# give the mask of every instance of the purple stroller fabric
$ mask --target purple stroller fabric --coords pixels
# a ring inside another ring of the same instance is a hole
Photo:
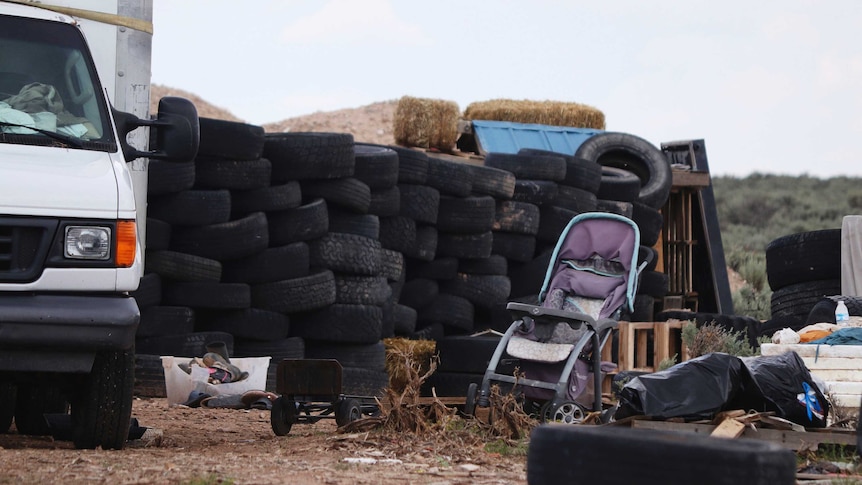
[[[556,259],[551,263],[555,265],[550,283],[543,294],[543,306],[550,302],[544,301],[544,295],[555,289],[561,289],[567,294],[588,298],[602,299],[606,300],[597,318],[608,318],[626,302],[629,279],[629,270],[634,263],[634,252],[637,236],[630,225],[617,219],[585,219],[572,226],[559,248]],[[610,277],[603,275],[616,273],[619,277]],[[575,269],[571,263],[586,269]]]

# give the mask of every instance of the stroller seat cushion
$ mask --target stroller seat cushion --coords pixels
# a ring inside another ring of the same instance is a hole
[[[548,343],[538,342],[521,337],[512,336],[507,345],[506,352],[510,355],[515,358],[538,362],[552,363],[559,362],[567,359],[575,347],[573,344]]]
[[[605,299],[591,298],[571,294],[560,288],[554,288],[549,293],[543,306],[568,311],[585,314],[597,319],[605,303]]]

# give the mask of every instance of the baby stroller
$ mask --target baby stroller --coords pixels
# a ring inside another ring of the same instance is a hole
[[[471,382],[466,395],[465,414],[473,415],[477,406],[488,407],[491,382],[502,382],[515,387],[524,394],[525,410],[532,412],[537,407],[541,421],[559,421],[573,424],[582,422],[590,411],[599,412],[603,422],[610,412],[602,413],[601,388],[602,373],[601,350],[616,327],[624,305],[631,311],[640,273],[649,261],[637,265],[640,235],[637,225],[628,218],[613,213],[591,212],[577,215],[565,227],[552,253],[542,288],[538,296],[538,305],[510,302],[507,307],[514,319],[497,346],[485,372],[481,386]],[[519,360],[520,376],[501,374],[496,369],[504,355]],[[584,392],[592,388],[592,399]]]

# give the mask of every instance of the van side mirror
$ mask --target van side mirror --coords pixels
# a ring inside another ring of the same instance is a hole
[[[113,115],[117,124],[122,150],[127,163],[137,158],[146,158],[182,162],[193,160],[197,156],[200,140],[199,119],[196,108],[189,100],[178,97],[163,97],[159,102],[157,118],[153,120],[143,120],[132,114],[112,109]],[[148,126],[154,131],[149,138],[154,145],[153,149],[149,151],[141,151],[130,145],[127,140],[127,134],[141,126]]]

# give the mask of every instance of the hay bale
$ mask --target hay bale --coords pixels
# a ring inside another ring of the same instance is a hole
[[[601,111],[593,107],[573,102],[516,100],[504,99],[496,99],[487,101],[471,103],[464,112],[464,118],[470,120],[483,120],[508,121],[522,123],[530,123],[580,128],[605,129],[605,116]]]
[[[390,388],[396,392],[402,392],[409,382],[414,374],[423,375],[431,368],[432,359],[436,351],[436,342],[431,340],[412,340],[404,338],[388,338],[383,340],[386,351],[386,369],[390,377]]]
[[[408,147],[435,148],[445,152],[452,152],[458,136],[458,123],[460,116],[460,110],[457,104],[451,101],[404,96],[398,101],[394,115],[393,126],[394,137],[397,144]]]

